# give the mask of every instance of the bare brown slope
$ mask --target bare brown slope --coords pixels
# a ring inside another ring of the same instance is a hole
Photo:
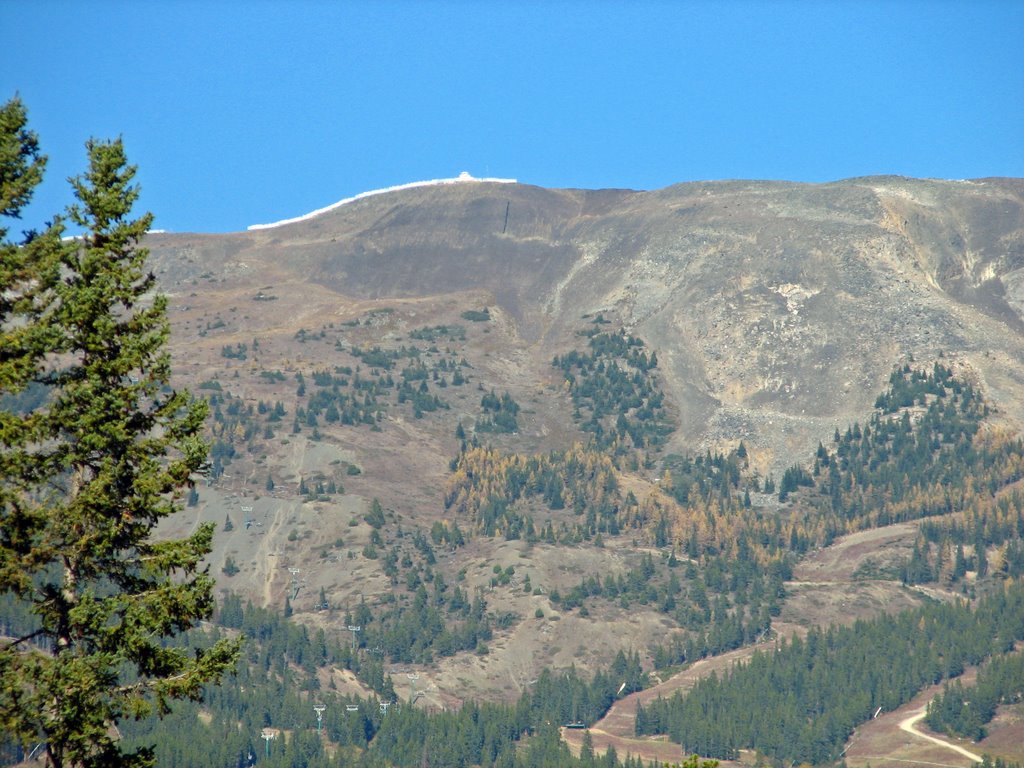
[[[393,589],[380,561],[362,555],[373,530],[362,518],[373,497],[394,513],[388,525],[423,532],[449,515],[442,502],[458,424],[471,429],[480,412],[481,390],[508,391],[522,407],[517,435],[487,435],[498,450],[528,453],[566,447],[582,437],[551,357],[586,343],[575,334],[598,315],[639,335],[658,356],[657,376],[679,427],[668,450],[693,451],[745,442],[755,467],[765,473],[807,460],[818,441],[866,416],[894,363],[939,359],[979,385],[1010,426],[1024,425],[1024,184],[1019,180],[940,182],[885,177],[812,185],[753,182],[688,183],[653,192],[556,190],[485,183],[414,189],[362,199],[309,220],[268,230],[219,235],[155,234],[148,241],[162,288],[169,294],[175,377],[192,388],[213,378],[248,408],[281,400],[288,414],[271,439],[236,440],[239,454],[215,485],[201,488],[199,505],[173,520],[180,534],[207,520],[218,526],[210,568],[221,583],[262,605],[282,606],[287,593],[297,620],[345,636],[344,610],[316,611],[320,589],[337,608],[377,600]],[[488,609],[520,618],[495,636],[486,655],[459,654],[416,669],[421,705],[456,706],[461,698],[514,698],[546,667],[604,668],[618,650],[648,652],[652,643],[680,630],[652,607],[603,605],[585,617],[550,603],[550,589],[569,590],[588,574],[623,574],[648,543],[631,530],[598,546],[568,547],[475,537],[456,553],[439,553],[438,572],[470,594],[486,589]],[[290,426],[303,401],[297,392],[296,374],[360,365],[352,350],[412,344],[414,330],[460,324],[461,339],[438,338],[441,355],[465,359],[469,385],[438,390],[448,408],[417,418],[408,404],[389,406],[378,428],[320,423],[320,436]],[[898,604],[871,583],[852,591],[847,583],[858,557],[888,564],[910,550],[914,529],[865,538],[802,566],[783,612],[787,623],[810,625],[849,615],[851,594],[867,612]],[[299,483],[320,476],[337,480],[346,490],[325,501],[305,501]],[[492,588],[495,565],[530,574],[539,595],[515,585]],[[641,498],[658,466],[622,479]],[[401,698],[412,694],[404,669],[392,669]],[[488,306],[489,322],[469,322],[462,313]],[[220,570],[230,556],[241,570],[231,578]]]
[[[1024,188],[1019,180],[947,182],[880,177],[817,185],[747,182],[685,183],[654,192],[549,190],[522,185],[480,183],[421,188],[362,199],[307,221],[268,230],[221,236],[160,235],[151,241],[164,282],[173,289],[206,273],[216,289],[249,291],[284,282],[302,287],[294,295],[324,292],[350,301],[456,295],[501,307],[512,321],[513,345],[528,351],[540,376],[552,354],[565,346],[583,314],[605,311],[639,333],[657,351],[681,422],[680,447],[748,439],[766,469],[864,412],[894,362],[909,356],[925,360],[952,353],[970,367],[1012,419],[1022,421],[1024,374]],[[295,314],[278,304],[282,318]]]

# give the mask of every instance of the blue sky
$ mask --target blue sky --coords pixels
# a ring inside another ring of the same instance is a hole
[[[65,178],[83,170],[85,140],[122,135],[144,190],[140,206],[156,213],[156,227],[177,231],[223,232],[306,213],[362,191],[467,172],[546,186],[651,189],[689,180],[747,178],[820,182],[875,173],[946,178],[1024,175],[1024,2],[811,2],[439,2],[83,2],[0,0],[0,100],[20,92],[50,160],[48,176],[24,222],[36,226],[71,200]]]

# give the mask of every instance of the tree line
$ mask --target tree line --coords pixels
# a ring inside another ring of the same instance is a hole
[[[937,732],[979,741],[987,736],[986,725],[995,717],[997,706],[1018,703],[1024,700],[1024,655],[1017,653],[996,657],[979,670],[974,684],[965,686],[958,679],[948,682],[941,693],[929,703],[926,719],[927,726]]]

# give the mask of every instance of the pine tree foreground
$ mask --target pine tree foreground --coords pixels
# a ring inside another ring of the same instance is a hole
[[[212,546],[213,524],[203,525],[189,539],[154,539],[155,526],[179,508],[182,497],[206,461],[207,447],[201,437],[206,404],[171,388],[165,296],[153,295],[155,277],[144,268],[148,251],[138,246],[153,217],[128,218],[138,193],[121,141],[87,143],[89,171],[71,181],[78,202],[66,214],[84,235],[62,242],[63,222],[59,217],[41,233],[29,232],[17,243],[0,227],[0,593],[30,605],[36,624],[21,637],[0,639],[0,731],[26,747],[37,746],[51,766],[149,766],[155,761],[149,748],[124,755],[118,746],[118,720],[166,714],[173,699],[200,699],[204,684],[218,681],[239,657],[239,643],[224,640],[203,651],[186,651],[163,642],[211,615],[213,581],[200,563]],[[19,218],[46,166],[35,134],[28,130],[25,108],[17,97],[0,107],[0,222]]]

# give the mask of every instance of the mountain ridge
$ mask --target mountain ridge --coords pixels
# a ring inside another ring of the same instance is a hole
[[[175,285],[219,266],[219,280],[242,287],[280,279],[319,286],[344,302],[476,293],[509,315],[517,342],[546,355],[569,339],[582,314],[614,313],[626,329],[639,333],[664,357],[685,431],[732,440],[743,436],[709,412],[776,410],[781,419],[853,417],[873,395],[863,394],[837,413],[829,403],[844,402],[844,387],[874,393],[893,364],[908,357],[931,359],[941,354],[963,352],[977,375],[994,377],[996,398],[1018,424],[1024,412],[1000,392],[1000,382],[1020,381],[1024,299],[1024,182],[1010,179],[958,182],[872,176],[823,184],[739,181],[682,183],[651,192],[620,190],[550,190],[527,185],[480,182],[409,189],[361,199],[310,219],[268,230],[212,236],[155,235],[150,242],[158,272]],[[891,347],[885,358],[869,363],[868,348]],[[199,244],[200,256],[189,270],[187,253]]]
[[[418,689],[433,706],[514,695],[545,666],[600,669],[619,651],[651,651],[653,639],[692,633],[655,606],[601,599],[586,615],[552,599],[596,574],[625,580],[651,556],[661,562],[693,538],[685,513],[660,544],[653,528],[658,509],[671,508],[671,473],[686,471],[686,457],[734,456],[743,445],[744,485],[731,491],[734,505],[748,492],[756,515],[789,526],[807,510],[763,489],[796,465],[809,471],[820,443],[877,414],[874,405],[896,368],[941,369],[982,393],[993,410],[984,429],[1020,433],[1024,417],[1024,180],[955,182],[871,177],[822,185],[748,182],[685,183],[660,190],[550,190],[527,185],[474,183],[412,188],[366,197],[309,219],[270,229],[220,235],[151,234],[146,241],[160,286],[168,293],[175,380],[213,401],[212,431],[218,472],[174,523],[184,532],[203,519],[219,526],[211,563],[221,587],[269,608],[286,606],[306,626],[344,634],[348,614],[365,601],[379,614],[414,598],[416,579],[438,574],[468,596],[484,594],[492,622],[506,621],[481,653],[457,653],[414,668],[435,687]],[[792,583],[777,623],[780,628],[867,615],[918,599],[891,577],[912,550],[917,528],[906,525],[866,541],[844,564],[843,578]],[[572,538],[600,494],[581,488],[508,498],[492,535],[483,531],[479,492],[521,471],[577,482],[569,467],[584,466],[618,484],[616,513],[628,527],[602,530],[605,546]],[[654,418],[647,424],[604,422],[622,435],[617,466],[595,456],[597,411],[576,395],[601,371],[618,371],[604,385]],[[409,538],[431,534],[438,562],[424,566]],[[571,356],[597,354],[596,343],[620,350],[585,372]],[[524,535],[506,527],[533,516],[536,531]],[[455,525],[468,534],[462,547],[444,543]],[[859,582],[861,571],[891,576]],[[375,500],[385,514],[371,519]],[[481,485],[461,483],[473,472]]]

